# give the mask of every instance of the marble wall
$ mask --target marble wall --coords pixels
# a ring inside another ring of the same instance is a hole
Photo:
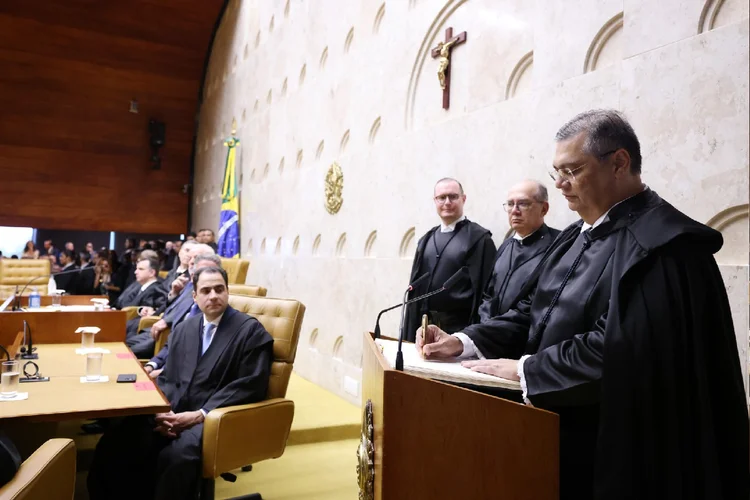
[[[239,123],[242,256],[253,260],[247,282],[267,287],[271,296],[298,298],[308,306],[295,367],[300,374],[356,402],[359,398],[362,332],[373,328],[377,310],[399,301],[407,281],[417,238],[438,222],[431,197],[434,181],[447,175],[461,179],[467,192],[466,215],[492,230],[498,243],[509,229],[501,204],[508,186],[526,177],[538,178],[553,186],[546,173],[552,157],[554,133],[561,124],[583,109],[606,107],[621,109],[630,119],[642,142],[644,182],[687,214],[724,232],[725,246],[717,256],[730,293],[744,370],[748,360],[748,9],[747,0],[417,0],[285,1],[232,0],[219,29],[209,64],[199,122],[194,205],[194,227],[217,227],[225,150],[222,141],[229,134],[233,117]],[[454,50],[450,110],[442,110],[435,62],[429,54],[448,26],[468,33],[467,42]],[[324,179],[331,162],[339,162],[344,174],[343,207],[331,216],[324,207]],[[560,228],[577,219],[557,192],[551,192],[550,224]],[[398,313],[386,316],[384,332],[397,334]]]

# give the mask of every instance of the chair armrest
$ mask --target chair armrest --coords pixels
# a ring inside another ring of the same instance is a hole
[[[167,328],[161,332],[155,342],[154,353],[157,354],[164,346],[167,342],[171,332],[171,328]]]
[[[145,316],[140,319],[138,329],[139,332],[147,328],[149,328],[159,320],[162,316]]]
[[[138,315],[138,307],[136,306],[128,306],[121,309],[122,311],[126,312],[126,321],[130,321],[132,319],[136,318]]]
[[[40,446],[28,459],[24,461],[13,479],[0,489],[0,498],[73,498],[75,488],[76,470],[76,450],[74,442],[69,439],[50,439]]]
[[[284,453],[294,414],[294,402],[283,398],[276,398],[257,403],[221,408],[209,412],[204,422],[202,460],[204,478],[214,478],[225,472],[268,459],[280,457]]]

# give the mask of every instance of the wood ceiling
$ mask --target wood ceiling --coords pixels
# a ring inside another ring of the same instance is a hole
[[[168,233],[179,233],[187,230],[189,198],[182,187],[190,182],[193,140],[203,72],[214,29],[226,0],[40,0],[1,0],[0,5],[0,225],[79,230]],[[148,124],[150,117],[166,123],[166,144],[161,150],[161,170],[151,170]],[[129,101],[138,100],[139,114],[129,113]]]

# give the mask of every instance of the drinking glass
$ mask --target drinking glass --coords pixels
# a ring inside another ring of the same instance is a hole
[[[0,375],[0,397],[7,399],[14,398],[17,394],[20,377],[20,368],[19,361],[15,360],[10,361],[6,361],[2,363],[2,371]]]
[[[82,335],[82,347],[85,348],[93,348],[94,346],[95,340],[95,336],[96,334],[92,332],[83,332]]]
[[[58,291],[52,296],[52,306],[55,307],[61,307],[62,298],[62,294]]]
[[[86,380],[91,381],[98,381],[101,376],[102,366],[102,362],[103,354],[99,352],[100,353],[86,353]]]

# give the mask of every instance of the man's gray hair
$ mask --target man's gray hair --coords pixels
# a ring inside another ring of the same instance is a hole
[[[182,242],[181,249],[184,248],[188,248],[190,247],[198,244],[199,243],[194,240],[187,240]]]
[[[573,138],[584,132],[587,133],[582,152],[601,158],[619,149],[624,149],[629,153],[631,161],[631,174],[641,174],[642,159],[639,141],[632,127],[622,113],[611,109],[597,109],[581,113],[569,121],[559,129],[555,137],[556,142],[568,140]]]
[[[463,186],[462,185],[457,179],[448,177],[445,177],[440,179],[435,183],[435,187],[439,184],[443,182],[455,182],[459,187],[460,194],[464,194]]]
[[[215,267],[222,268],[222,263],[220,257],[213,253],[203,253],[196,256],[194,260],[194,265],[197,266],[200,262],[205,261],[209,261],[215,265]]]
[[[539,181],[530,179],[529,181],[535,184],[537,188],[537,191],[535,196],[535,200],[539,202],[548,202],[548,191],[545,185]]]

